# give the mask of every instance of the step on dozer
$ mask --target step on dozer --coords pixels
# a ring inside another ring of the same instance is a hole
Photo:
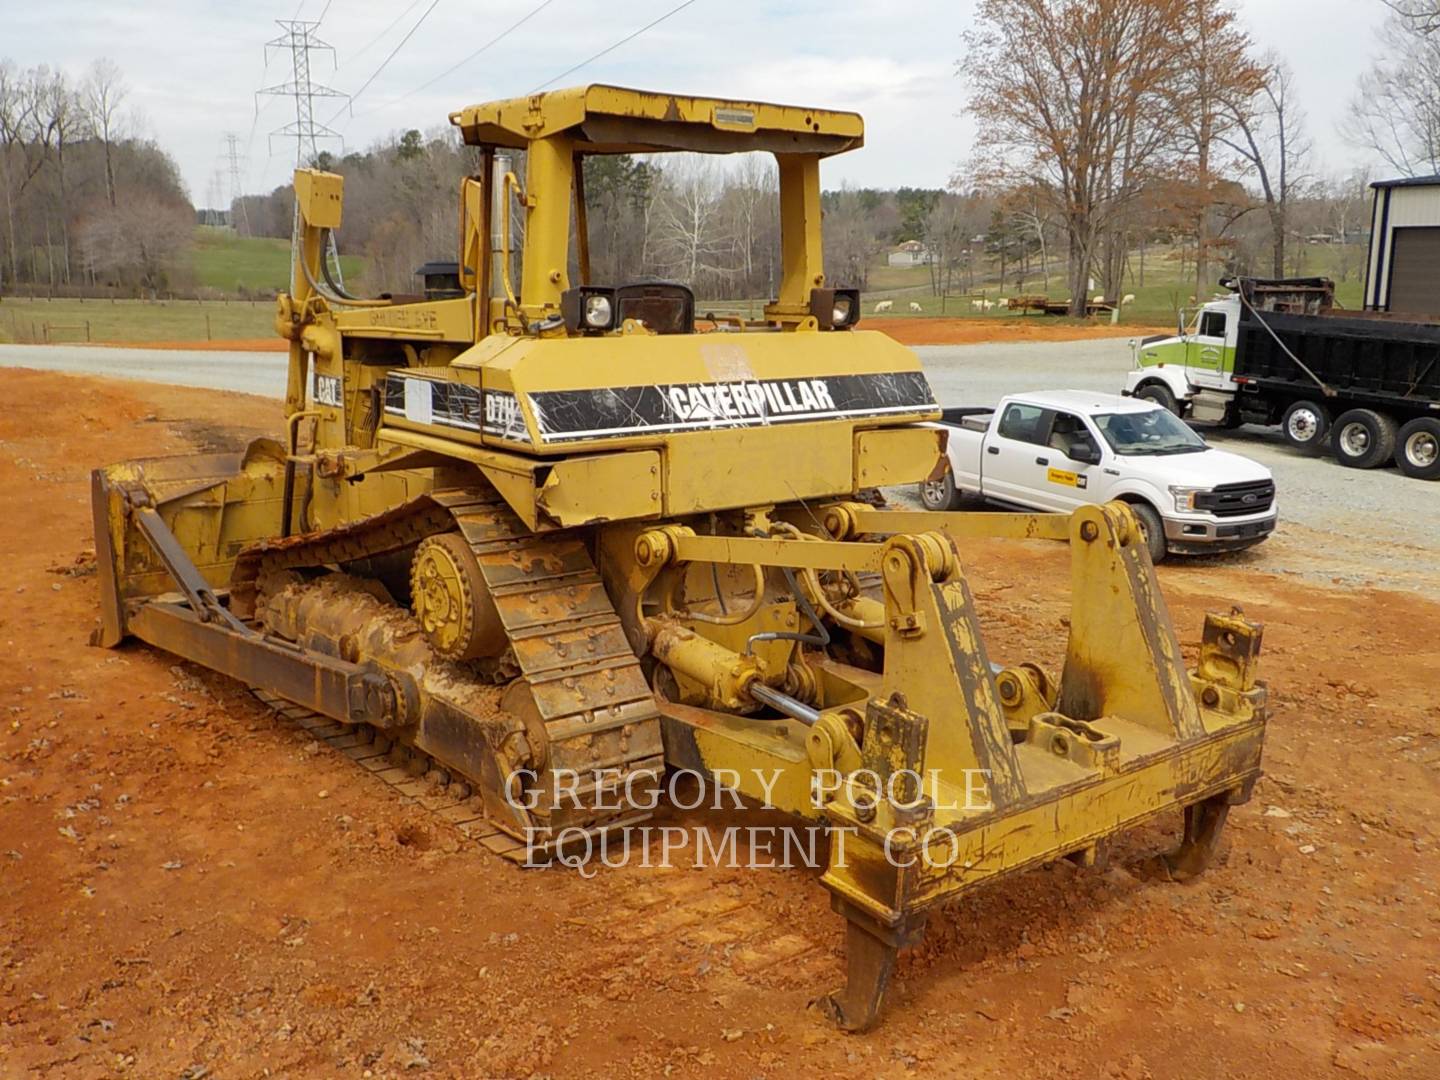
[[[929,910],[991,879],[1063,857],[1091,862],[1112,836],[1164,813],[1184,811],[1183,839],[1168,861],[1177,877],[1198,874],[1212,858],[1229,806],[1247,799],[1260,770],[1266,695],[1256,676],[1261,629],[1237,612],[1206,617],[1197,666],[1187,672],[1134,517],[1123,503],[1081,509],[1068,516],[888,511],[877,490],[939,476],[945,460],[937,406],[916,356],[884,335],[858,330],[859,293],[828,285],[821,270],[819,160],[863,142],[855,114],[590,86],[467,108],[451,116],[481,164],[460,186],[461,247],[450,287],[422,300],[354,298],[335,282],[323,253],[342,219],[342,177],[297,170],[296,291],[278,298],[276,327],[291,349],[282,440],[258,440],[242,453],[132,461],[96,471],[93,489],[102,610],[98,642],[111,647],[130,635],[244,682],[283,709],[332,723],[354,755],[403,787],[424,781],[449,820],[476,824],[491,851],[532,863],[620,837],[646,818],[668,770],[691,770],[829,831],[825,885],[848,924],[848,984],[818,1002],[842,1027],[859,1031],[875,1022],[898,949],[919,939]],[[782,281],[760,319],[717,316],[697,327],[693,295],[682,285],[591,281],[583,176],[590,155],[675,151],[774,153],[779,181]],[[1064,666],[1058,677],[1022,657],[991,664],[961,563],[968,544],[984,538],[1069,544],[1073,598]],[[525,225],[519,251],[510,251],[514,215]]]

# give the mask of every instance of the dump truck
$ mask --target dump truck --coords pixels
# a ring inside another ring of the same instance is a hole
[[[1299,450],[1317,454],[1329,449],[1342,465],[1365,470],[1393,462],[1409,478],[1440,480],[1440,325],[1421,316],[1336,309],[1333,280],[1320,277],[1287,279],[1232,278],[1220,282],[1231,294],[1201,305],[1188,324],[1182,310],[1176,335],[1148,337],[1133,344],[1135,367],[1127,376],[1124,393],[1154,401],[1191,420],[1235,427],[1244,424],[1279,426],[1285,441]]]
[[[93,499],[102,609],[97,643],[113,647],[129,636],[240,681],[500,856],[534,863],[634,828],[669,775],[686,770],[825,829],[831,841],[822,881],[847,926],[847,983],[817,1004],[847,1030],[874,1023],[899,949],[916,941],[935,907],[993,879],[1063,857],[1093,863],[1116,832],[1183,811],[1183,836],[1169,857],[1177,875],[1199,873],[1212,857],[1230,806],[1247,799],[1259,773],[1267,706],[1257,667],[1263,628],[1236,611],[1206,617],[1195,666],[1187,670],[1134,517],[1122,503],[1083,507],[1068,515],[946,514],[889,510],[877,491],[938,476],[944,447],[938,408],[916,355],[882,334],[857,329],[858,293],[827,283],[822,267],[820,162],[863,143],[862,119],[846,112],[588,86],[468,107],[450,116],[479,163],[458,185],[459,259],[425,299],[362,298],[345,291],[324,255],[344,213],[342,176],[298,169],[294,291],[277,298],[276,328],[290,348],[282,433],[234,453],[129,461],[94,472]],[[781,219],[779,292],[757,319],[700,318],[683,284],[592,280],[583,165],[589,155],[678,152],[773,154]],[[1022,656],[991,665],[963,567],[962,549],[982,537],[1068,544],[1072,587],[1064,670],[1057,676]]]

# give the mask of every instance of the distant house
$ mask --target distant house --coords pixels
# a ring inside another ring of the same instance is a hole
[[[933,260],[933,255],[921,241],[911,240],[902,243],[891,250],[888,254],[887,260],[890,267],[912,267],[929,265]]]

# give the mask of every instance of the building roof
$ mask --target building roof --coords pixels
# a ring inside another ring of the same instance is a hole
[[[1424,176],[1406,177],[1387,180],[1375,181],[1370,184],[1371,188],[1380,189],[1400,187],[1440,186],[1440,174]]]

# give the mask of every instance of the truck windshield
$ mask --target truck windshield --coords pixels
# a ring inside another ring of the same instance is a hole
[[[1116,453],[1122,455],[1151,455],[1203,452],[1209,447],[1201,437],[1166,409],[1157,408],[1153,410],[1094,415],[1093,419],[1105,439]]]

